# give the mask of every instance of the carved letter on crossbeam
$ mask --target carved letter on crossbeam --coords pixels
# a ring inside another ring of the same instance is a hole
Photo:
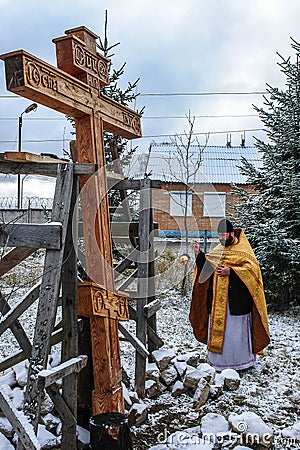
[[[101,93],[100,88],[108,84],[108,60],[96,52],[96,35],[85,27],[79,27],[67,31],[65,36],[52,40],[56,45],[58,69],[23,50],[8,53],[0,56],[5,62],[7,89],[15,93],[75,118],[78,163],[93,163],[98,165],[99,172],[91,178],[81,176],[81,200],[85,242],[86,266],[89,281],[79,288],[79,314],[90,318],[92,345],[94,382],[93,403],[93,414],[114,411],[123,412],[124,405],[121,384],[121,369],[118,333],[118,320],[128,320],[127,298],[121,293],[115,292],[113,273],[112,246],[111,238],[105,166],[105,152],[103,140],[103,129],[128,139],[141,137],[140,115]],[[35,358],[46,367],[48,354],[37,348]],[[26,404],[35,404],[29,391],[36,392],[29,387],[26,392]]]

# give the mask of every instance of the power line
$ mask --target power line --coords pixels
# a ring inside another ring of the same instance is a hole
[[[266,91],[250,91],[248,92],[208,92],[180,93],[140,93],[139,96],[207,96],[226,95],[266,95],[270,93]]]
[[[221,92],[191,92],[159,93],[140,93],[139,96],[207,96],[228,95],[267,95],[270,93],[267,91],[249,91],[225,92],[219,91]],[[10,99],[15,98],[21,99],[24,98],[17,95],[0,95],[0,98],[6,99]]]
[[[251,129],[228,130],[216,131],[197,132],[193,133],[194,136],[201,135],[225,134],[234,133],[239,133],[259,131],[267,131],[263,128],[253,128]],[[33,140],[27,139],[29,140],[23,140],[23,143],[35,143],[58,142],[63,142],[67,141],[69,142],[73,139],[41,139]],[[185,133],[179,133],[173,132],[173,133],[153,135],[145,135],[138,139],[154,138],[163,137],[168,137],[176,135],[177,136],[185,136]],[[17,141],[13,140],[0,140],[0,143],[14,143]]]
[[[256,131],[267,131],[263,128],[254,128],[252,129],[229,130],[217,131],[197,132],[193,133],[193,136],[202,135],[224,134],[235,133],[253,132]],[[173,135],[180,136],[186,136],[186,134],[184,133],[178,133],[174,132],[176,133],[163,134],[159,135],[152,135],[142,136],[142,138],[149,138],[166,137],[175,136]]]
[[[256,114],[242,114],[238,115],[192,115],[192,117],[199,118],[235,118],[254,117],[260,117]],[[142,119],[186,119],[186,116],[142,116]]]
[[[55,120],[53,121],[62,120],[66,120],[66,118],[62,117],[52,118],[48,117],[48,118],[39,117],[35,118],[37,117],[33,118],[23,118],[23,121],[32,121],[47,120],[51,120],[49,121]],[[10,121],[14,121],[18,120],[18,117],[0,117],[0,120]]]
[[[230,114],[226,115],[193,115],[193,117],[198,118],[240,118],[255,117],[259,118],[257,114]],[[60,117],[55,118],[45,117],[32,117],[34,118],[29,117],[22,120],[31,121],[43,121],[41,120],[50,121],[59,121],[66,120],[66,118]],[[186,116],[142,116],[142,119],[186,119]],[[16,117],[0,117],[0,121],[15,121],[19,119]]]

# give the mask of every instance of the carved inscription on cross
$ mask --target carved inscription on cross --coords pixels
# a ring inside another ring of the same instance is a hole
[[[135,112],[100,93],[100,88],[108,84],[108,60],[96,52],[96,35],[85,27],[78,27],[65,32],[65,36],[53,40],[56,46],[58,68],[54,67],[30,54],[22,50],[9,53],[1,56],[5,63],[7,89],[15,93],[73,117],[76,125],[77,162],[86,163],[96,163],[101,171],[91,178],[81,179],[81,197],[86,257],[86,270],[90,280],[79,287],[79,314],[90,318],[92,345],[94,382],[93,403],[93,414],[112,411],[123,412],[123,398],[121,384],[121,368],[118,332],[118,319],[128,320],[127,298],[115,292],[113,274],[112,249],[107,191],[107,183],[105,173],[105,153],[103,139],[103,129],[129,139],[141,137],[140,115]],[[38,349],[33,346],[32,360],[41,363],[45,368],[49,351]],[[27,393],[27,397],[34,394]]]

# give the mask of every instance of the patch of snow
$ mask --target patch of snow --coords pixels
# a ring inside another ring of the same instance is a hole
[[[78,425],[77,426],[77,437],[79,441],[83,444],[87,444],[86,445],[90,443],[90,432],[84,428]]]
[[[0,434],[0,446],[1,450],[15,450],[15,448],[7,438],[1,433]]]
[[[44,425],[40,424],[38,426],[38,430],[37,437],[43,450],[54,448],[59,446],[60,442],[60,438],[56,436],[52,433],[48,431]]]

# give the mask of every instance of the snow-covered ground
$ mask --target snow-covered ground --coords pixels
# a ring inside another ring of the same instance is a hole
[[[149,405],[150,409],[147,422],[140,426],[133,429],[133,433],[138,444],[136,448],[143,450],[163,441],[168,436],[176,431],[199,425],[202,417],[209,413],[217,413],[223,415],[227,420],[231,413],[240,413],[251,411],[259,415],[279,436],[280,430],[293,425],[299,420],[300,406],[300,331],[299,326],[300,306],[291,306],[288,311],[282,312],[269,311],[269,319],[271,342],[263,356],[257,356],[257,370],[241,374],[241,380],[240,387],[235,391],[224,391],[222,395],[215,399],[210,399],[199,409],[194,409],[191,396],[183,394],[174,399],[168,391],[155,400],[143,400]],[[172,348],[177,355],[193,351],[200,353],[202,362],[206,362],[206,346],[196,341],[194,337],[188,320],[189,306],[189,297],[183,298],[175,291],[171,291],[162,298],[162,308],[158,314],[158,325],[159,335],[164,339],[166,348]],[[300,442],[293,447],[290,442],[278,437],[275,441],[275,448],[300,448]]]
[[[166,448],[164,442],[174,432],[198,426],[202,418],[209,413],[216,413],[221,415],[227,420],[232,413],[256,412],[268,426],[276,432],[278,437],[273,448],[300,448],[299,442],[294,446],[287,440],[281,439],[279,431],[292,426],[299,420],[300,389],[300,331],[299,326],[300,306],[292,305],[284,312],[270,311],[269,315],[271,335],[271,342],[263,356],[257,357],[257,371],[241,373],[241,383],[236,391],[224,391],[217,399],[209,397],[205,404],[198,409],[194,408],[191,396],[185,393],[174,398],[168,390],[156,398],[143,399],[148,408],[148,418],[142,425],[131,427],[135,450],[144,450],[161,443],[161,449]],[[159,336],[165,341],[165,348],[173,350],[177,356],[189,352],[197,352],[200,356],[200,362],[207,362],[206,347],[194,338],[188,319],[190,301],[188,296],[182,297],[176,289],[167,291],[160,295],[162,307],[157,314]],[[41,273],[43,255],[41,252],[29,258],[20,265],[15,273],[10,273],[1,280],[0,291],[8,297],[11,307],[34,284]],[[132,378],[134,370],[134,352],[130,344],[121,342],[123,366]],[[0,337],[0,358],[5,357],[13,352],[17,342],[9,331]],[[21,322],[31,339],[33,334],[35,305],[21,317]],[[20,280],[26,287],[18,290]],[[128,325],[133,329],[133,323]]]

